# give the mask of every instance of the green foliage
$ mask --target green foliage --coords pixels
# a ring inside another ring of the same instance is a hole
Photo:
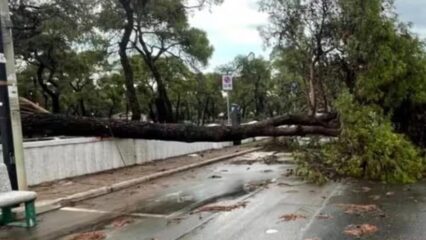
[[[314,164],[317,162],[321,162],[322,159],[320,154],[318,151],[306,150],[305,151],[294,154],[295,159],[297,160],[298,166],[296,170],[296,175],[303,178],[309,182],[321,185],[324,184],[333,179],[328,172],[324,171],[323,164]]]
[[[380,181],[388,183],[412,183],[421,178],[423,173],[425,160],[422,156],[420,151],[415,147],[403,135],[395,133],[391,124],[390,120],[381,113],[380,108],[373,106],[362,106],[354,101],[352,95],[348,94],[343,94],[336,103],[336,108],[338,109],[342,123],[342,132],[339,138],[330,143],[324,145],[317,149],[302,152],[297,156],[301,163],[299,170],[299,174],[315,181],[322,182],[337,176],[348,176]]]
[[[341,6],[345,14],[340,17],[343,19],[341,26],[343,30],[354,29],[352,33],[345,38],[346,43],[342,50],[348,53],[347,62],[357,63],[358,78],[356,79],[355,90],[356,98],[381,105],[385,110],[389,112],[401,105],[404,100],[408,100],[416,102],[426,102],[424,97],[426,90],[426,86],[424,77],[426,73],[426,56],[424,50],[424,44],[416,35],[411,32],[409,25],[399,21],[392,7],[393,3],[386,0],[373,0],[365,2],[367,10],[363,10],[352,1],[341,1]]]

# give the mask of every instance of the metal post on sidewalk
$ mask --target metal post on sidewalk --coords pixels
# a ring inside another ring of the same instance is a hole
[[[19,102],[18,88],[16,76],[15,60],[12,35],[11,29],[12,25],[10,17],[8,1],[6,0],[0,0],[0,86],[0,125],[4,162],[8,168],[9,173],[11,180],[13,190],[27,190],[27,185],[25,167],[24,162],[22,129]]]
[[[231,123],[231,118],[230,113],[231,115],[230,107],[230,103],[229,94],[231,93],[227,92],[226,94],[227,104],[227,125],[229,126],[233,125]]]
[[[223,75],[222,78],[222,89],[225,93],[226,94],[227,108],[227,125],[230,126],[231,126],[231,118],[230,113],[231,115],[230,106],[230,94],[233,88],[233,78],[232,76],[228,74],[229,75]]]

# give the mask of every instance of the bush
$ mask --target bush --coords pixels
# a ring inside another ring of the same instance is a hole
[[[395,133],[390,120],[381,113],[380,109],[373,106],[362,106],[356,103],[350,94],[343,94],[336,103],[336,108],[340,114],[340,118],[342,125],[342,132],[338,139],[330,143],[315,149],[304,150],[297,154],[297,158],[300,164],[297,173],[302,176],[306,177],[310,180],[320,183],[335,177],[344,176],[348,176],[380,181],[388,183],[411,183],[415,182],[421,178],[424,168],[424,159],[420,151],[403,135]]]

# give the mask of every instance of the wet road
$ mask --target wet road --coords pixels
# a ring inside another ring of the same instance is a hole
[[[123,239],[170,240],[175,239],[188,240],[192,239],[213,240],[219,239],[228,240],[274,239],[317,240],[366,239],[419,240],[426,239],[426,229],[423,223],[426,218],[426,187],[423,183],[407,186],[399,186],[357,181],[341,183],[330,183],[321,187],[304,183],[293,177],[286,177],[285,173],[294,166],[285,161],[284,164],[269,165],[258,163],[251,165],[218,164],[207,169],[197,174],[189,181],[166,191],[174,194],[165,195],[139,209],[138,213],[163,214],[155,217],[133,218],[130,224],[120,228],[106,225],[103,229],[107,234],[107,239]],[[247,207],[225,212],[195,212],[191,210],[210,202],[224,203],[228,204],[245,202]],[[350,227],[360,226],[365,224],[377,227],[377,231],[362,233],[358,236],[349,234],[344,231]],[[345,213],[344,206],[375,206],[377,210],[364,212]],[[302,216],[300,219],[286,221],[280,218],[286,215]],[[247,183],[260,183],[266,181],[267,185],[251,189]],[[185,204],[170,204],[181,198]],[[281,160],[288,160],[286,156],[281,156]]]
[[[73,206],[40,216],[41,223],[38,228],[29,230],[13,229],[7,233],[0,231],[0,239],[59,239],[45,232],[60,231],[65,235],[76,231],[76,226],[80,229],[79,233],[64,237],[65,240],[75,239],[82,232],[100,231],[109,240],[189,240],[193,239],[212,240],[249,240],[254,239],[323,240],[357,239],[356,234],[362,239],[419,240],[426,239],[426,229],[424,225],[426,218],[426,187],[425,182],[405,186],[355,181],[340,183],[331,183],[321,186],[308,184],[287,173],[295,167],[289,154],[279,154],[275,157],[270,157],[268,152],[258,152],[234,159],[238,164],[228,161],[163,178],[104,196],[78,203]],[[216,206],[241,206],[228,211],[206,212],[199,210],[211,205]],[[363,228],[356,226],[370,226],[367,232],[362,232]]]
[[[131,223],[123,228],[113,227],[114,223],[103,227],[102,231],[107,234],[107,239],[144,239],[148,240],[195,239],[281,239],[301,239],[305,231],[312,223],[312,219],[319,214],[324,205],[340,188],[340,184],[332,183],[322,187],[306,184],[294,177],[285,177],[286,173],[294,167],[288,154],[282,154],[277,157],[278,162],[273,162],[269,164],[258,162],[251,164],[251,160],[267,158],[268,153],[255,153],[235,160],[241,164],[226,163],[211,166],[186,177],[184,182],[177,181],[173,187],[169,187],[140,203],[140,207],[133,212]],[[245,202],[247,207],[237,209],[227,212],[197,212],[197,208],[212,203],[218,205],[234,205]],[[285,214],[297,214],[302,215],[306,218],[300,221],[284,222],[279,218]]]
[[[361,182],[346,183],[344,190],[332,198],[322,211],[334,217],[329,221],[322,221],[318,220],[314,222],[306,233],[304,237],[316,237],[320,239],[340,240],[341,239],[354,239],[346,235],[343,230],[350,225],[372,224],[378,228],[377,232],[369,236],[364,236],[364,239],[408,240],[426,240],[426,182],[423,181],[413,185],[386,185],[378,183]],[[345,204],[376,205],[379,210],[360,214],[347,214],[340,207]]]

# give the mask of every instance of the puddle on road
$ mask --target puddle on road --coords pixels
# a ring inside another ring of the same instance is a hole
[[[229,188],[228,191],[225,191],[219,194],[203,195],[196,197],[192,194],[178,193],[172,195],[164,198],[151,201],[147,201],[141,204],[144,205],[134,213],[152,214],[165,215],[170,215],[177,212],[190,212],[197,208],[205,205],[223,201],[227,201],[236,199],[244,196],[260,188],[266,187],[266,186],[274,181],[269,179],[268,180],[264,180],[245,182],[233,188]]]
[[[133,213],[146,214],[151,214],[168,216],[179,213],[190,212],[199,207],[209,204],[225,200],[231,200],[236,199],[260,188],[265,187],[276,180],[288,167],[284,164],[275,164],[274,152],[262,152],[257,154],[248,155],[248,158],[255,159],[263,158],[262,163],[256,162],[250,165],[250,170],[247,170],[247,166],[242,165],[226,164],[211,168],[204,172],[200,173],[192,179],[186,180],[184,184],[178,184],[171,188],[165,189],[165,192],[161,193],[155,197],[144,201],[140,203],[140,207]],[[271,165],[266,164],[269,160],[273,160]]]
[[[179,201],[176,199],[167,199],[157,202],[149,202],[143,203],[142,207],[136,211],[136,213],[155,214],[164,215],[168,215],[185,208],[197,202],[196,200],[191,200]]]
[[[246,195],[250,192],[245,185],[241,185],[219,195],[215,195],[207,196],[196,197],[190,194],[178,193],[172,196],[167,197],[159,199],[153,201],[149,201],[142,203],[143,206],[134,212],[139,213],[150,214],[169,215],[180,211],[185,212],[189,212],[201,206],[211,203],[218,202],[218,201],[235,199],[242,196]]]

